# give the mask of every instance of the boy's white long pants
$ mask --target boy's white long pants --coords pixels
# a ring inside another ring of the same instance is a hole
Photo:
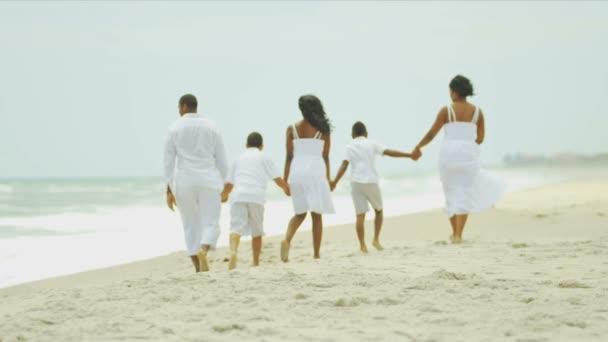
[[[176,184],[175,194],[177,206],[182,220],[187,251],[190,256],[197,255],[202,245],[208,245],[212,248],[215,248],[220,233],[219,222],[221,207],[221,191],[206,186],[196,185],[184,185]]]

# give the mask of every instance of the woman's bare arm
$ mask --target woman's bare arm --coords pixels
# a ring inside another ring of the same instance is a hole
[[[339,169],[336,176],[332,182],[331,181],[331,186],[332,190],[335,188],[337,184],[344,175],[347,170],[349,163],[347,160],[344,160]]]
[[[330,166],[329,156],[331,144],[330,132],[325,134],[323,134],[322,139],[324,140],[323,159],[325,163],[326,169],[326,176],[329,183],[331,183]]]
[[[477,123],[477,136],[476,143],[480,145],[481,144],[482,144],[485,138],[485,119],[482,111],[480,109],[479,117]]]
[[[438,133],[446,122],[447,114],[447,107],[443,107],[439,112],[436,117],[435,121],[430,129],[416,147],[415,150],[419,150],[423,147],[430,143]]]
[[[294,136],[292,131],[292,127],[291,126],[287,128],[286,135],[286,155],[284,171],[284,176],[283,178],[285,182],[288,182],[288,180],[290,172],[290,166],[293,159],[293,138]]]

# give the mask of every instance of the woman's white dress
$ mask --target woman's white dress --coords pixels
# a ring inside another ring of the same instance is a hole
[[[448,123],[444,125],[445,135],[439,157],[439,170],[446,201],[446,208],[449,216],[474,213],[493,207],[498,200],[504,195],[506,184],[480,168],[480,146],[475,142],[477,135],[477,122],[479,115],[479,108],[476,107],[472,122],[462,122],[456,121],[456,116],[452,106],[448,104]]]
[[[291,164],[289,178],[289,185],[295,214],[301,214],[309,211],[321,214],[330,214],[335,212],[330,189],[326,174],[326,167],[322,155],[325,141],[321,139],[321,133],[317,132],[313,138],[299,138],[295,124],[292,128],[293,132],[294,157]]]

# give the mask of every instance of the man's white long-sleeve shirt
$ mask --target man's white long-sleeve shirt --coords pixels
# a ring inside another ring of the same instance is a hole
[[[222,136],[213,122],[201,114],[189,113],[182,116],[170,126],[165,145],[164,166],[165,182],[173,188],[174,181],[184,185],[202,185],[222,191],[227,174],[228,168]]]

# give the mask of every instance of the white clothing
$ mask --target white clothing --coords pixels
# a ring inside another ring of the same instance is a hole
[[[222,138],[214,123],[198,114],[188,113],[179,118],[175,123],[170,126],[165,146],[164,167],[165,181],[174,193],[182,221],[188,255],[196,255],[203,244],[215,248],[220,233],[219,222],[221,207],[221,193],[227,173],[227,165],[224,147]]]
[[[445,136],[441,148],[439,158],[439,167],[440,175],[446,200],[446,208],[450,218],[454,215],[469,214],[490,208],[503,196],[506,185],[480,168],[480,146],[475,142],[477,134],[477,120],[479,116],[479,108],[475,108],[475,113],[471,122],[462,122],[456,121],[456,116],[452,106],[448,104],[448,123],[444,125]]]
[[[377,183],[363,183],[351,182],[351,195],[355,209],[356,214],[359,215],[363,214],[369,211],[368,201],[374,209],[374,210],[378,211],[383,209],[383,202],[380,188]]]
[[[372,140],[367,139],[366,137],[360,136],[347,145],[345,160],[351,164],[351,182],[364,183],[378,183],[379,178],[375,162],[376,156],[382,156],[386,150],[384,146]]]
[[[242,202],[264,204],[267,185],[270,180],[281,177],[280,171],[273,161],[267,155],[257,148],[248,148],[233,164],[229,172],[227,180],[228,183],[234,184],[234,188],[230,196],[231,203],[235,203]]]
[[[220,133],[213,122],[204,116],[194,113],[188,113],[179,118],[175,123],[170,126],[166,142],[164,163],[165,169],[165,181],[171,188],[175,182],[184,185],[193,185],[210,187],[222,191],[227,172],[227,163],[223,141]]]
[[[252,203],[238,202],[231,205],[231,232],[236,233],[242,236],[246,236],[250,235],[253,237],[260,237],[265,235],[263,230],[264,206],[257,203]]]
[[[208,245],[214,250],[220,233],[219,221],[221,208],[221,193],[218,189],[197,185],[183,185],[178,182],[175,189],[176,204],[182,219],[187,251],[191,256],[196,255],[201,248],[201,245]]]
[[[335,212],[329,184],[326,173],[326,167],[322,155],[325,141],[321,139],[321,133],[319,132],[312,138],[299,138],[295,124],[292,128],[294,138],[293,142],[294,148],[294,156],[290,167],[289,182],[291,195],[294,208],[295,214],[301,214],[309,211],[320,214],[329,214]]]

